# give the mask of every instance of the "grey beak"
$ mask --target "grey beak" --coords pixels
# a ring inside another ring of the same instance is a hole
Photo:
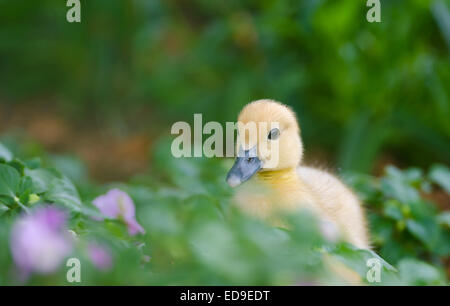
[[[235,187],[248,180],[261,168],[262,164],[260,160],[252,150],[245,151],[241,151],[236,159],[234,164],[230,170],[227,175],[226,180],[230,187]]]

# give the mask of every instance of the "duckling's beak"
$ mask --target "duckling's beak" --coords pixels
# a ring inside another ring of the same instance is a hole
[[[227,175],[226,180],[230,187],[235,187],[246,181],[252,177],[256,172],[261,169],[262,163],[260,159],[251,152],[253,150],[248,150],[243,152],[243,154],[239,154],[236,159],[234,164],[230,170]]]

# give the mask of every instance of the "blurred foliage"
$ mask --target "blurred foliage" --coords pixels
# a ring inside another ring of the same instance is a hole
[[[348,181],[357,191],[369,210],[369,222],[371,226],[373,243],[383,257],[393,264],[397,263],[403,258],[409,256],[423,258],[431,262],[439,262],[441,258],[446,258],[450,253],[450,236],[448,220],[449,211],[440,212],[435,205],[423,196],[433,190],[432,184],[436,184],[445,190],[445,185],[450,182],[450,168],[443,166],[434,166],[426,176],[420,169],[412,168],[402,171],[392,166],[388,166],[385,170],[385,174],[380,180],[370,176],[358,175],[348,177]],[[442,177],[436,176],[437,170]]]
[[[4,145],[0,145],[0,284],[20,283],[9,251],[9,238],[11,225],[23,211],[47,203],[61,207],[70,213],[69,229],[77,235],[77,246],[72,255],[82,261],[82,284],[163,285],[282,285],[339,284],[343,283],[330,270],[323,257],[331,257],[354,269],[365,281],[368,268],[365,262],[371,258],[378,258],[382,264],[381,285],[443,285],[448,283],[445,273],[443,260],[449,256],[449,212],[438,212],[423,195],[434,189],[448,187],[450,171],[447,167],[438,164],[425,174],[418,169],[401,170],[389,166],[381,179],[370,176],[353,174],[346,177],[366,203],[375,251],[359,250],[346,243],[331,243],[321,238],[314,218],[306,213],[288,216],[290,230],[272,227],[265,223],[240,214],[230,202],[231,189],[223,182],[228,166],[226,161],[214,159],[175,159],[168,153],[171,141],[162,141],[156,148],[152,169],[146,174],[135,177],[127,183],[113,183],[101,186],[88,181],[76,171],[80,166],[79,162],[71,158],[49,156],[45,152],[38,158],[20,158]],[[98,214],[90,201],[112,187],[126,191],[135,202],[138,220],[146,230],[146,234],[130,237],[124,224],[117,220],[94,221]],[[107,245],[113,257],[113,269],[99,272],[87,259],[85,249],[90,240]],[[33,275],[26,284],[66,284],[66,266],[48,276]],[[20,144],[16,144],[15,152],[22,152]]]
[[[450,64],[450,18],[448,0],[409,0],[381,1],[381,23],[367,23],[365,1],[343,0],[260,0],[236,1],[183,0],[121,1],[98,0],[82,1],[82,23],[67,23],[65,0],[40,1],[0,1],[0,95],[6,107],[22,101],[48,101],[42,108],[55,104],[77,122],[82,118],[90,117],[120,127],[141,123],[149,128],[167,131],[167,126],[178,120],[192,121],[192,113],[203,113],[206,120],[233,121],[242,106],[253,99],[272,98],[293,106],[299,117],[305,142],[308,146],[319,147],[337,157],[338,166],[347,170],[370,171],[380,152],[388,153],[403,165],[413,164],[426,168],[435,161],[450,164],[450,103]]]

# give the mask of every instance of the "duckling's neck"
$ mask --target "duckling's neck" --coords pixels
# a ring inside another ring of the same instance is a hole
[[[297,173],[296,168],[287,168],[279,170],[271,171],[262,171],[257,173],[258,180],[262,182],[270,185],[271,187],[285,191],[291,189],[297,190],[303,185]]]
[[[281,208],[294,209],[299,206],[307,207],[313,210],[315,209],[316,198],[309,188],[307,186],[300,178],[296,168],[290,168],[286,169],[273,171],[264,171],[258,172],[257,178],[260,183],[269,187],[272,191],[275,198],[272,198],[274,205]]]

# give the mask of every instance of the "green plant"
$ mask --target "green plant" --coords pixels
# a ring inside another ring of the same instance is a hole
[[[426,178],[419,170],[401,171],[393,167],[387,168],[385,176],[380,179],[368,176],[354,175],[348,178],[366,202],[375,248],[393,267],[372,251],[359,250],[348,244],[327,242],[320,235],[314,219],[307,214],[294,215],[287,218],[292,227],[287,231],[241,215],[230,203],[230,191],[224,182],[227,164],[217,159],[176,159],[167,154],[168,142],[158,145],[154,157],[155,168],[146,175],[139,176],[126,183],[117,183],[101,186],[91,183],[83,188],[81,198],[69,178],[57,170],[42,166],[37,160],[23,161],[16,157],[4,146],[0,146],[1,215],[0,220],[0,283],[9,284],[19,282],[14,276],[15,267],[9,246],[12,225],[28,210],[31,214],[38,206],[58,206],[69,215],[67,227],[77,239],[70,257],[80,258],[83,268],[82,284],[212,285],[249,285],[331,284],[340,282],[322,261],[325,253],[355,270],[365,279],[368,259],[373,258],[380,260],[382,269],[382,284],[401,284],[414,285],[447,283],[441,259],[448,255],[448,213],[439,213],[420,195],[419,190],[430,190],[432,181],[447,187],[448,169],[442,166],[435,167]],[[101,215],[91,203],[93,199],[110,188],[117,188],[129,194],[136,205],[136,215],[147,233],[131,236],[121,219],[97,219]],[[26,284],[66,284],[65,267],[61,267],[49,275],[32,274]],[[104,247],[112,258],[112,267],[101,271],[92,259],[89,251],[93,243]]]

